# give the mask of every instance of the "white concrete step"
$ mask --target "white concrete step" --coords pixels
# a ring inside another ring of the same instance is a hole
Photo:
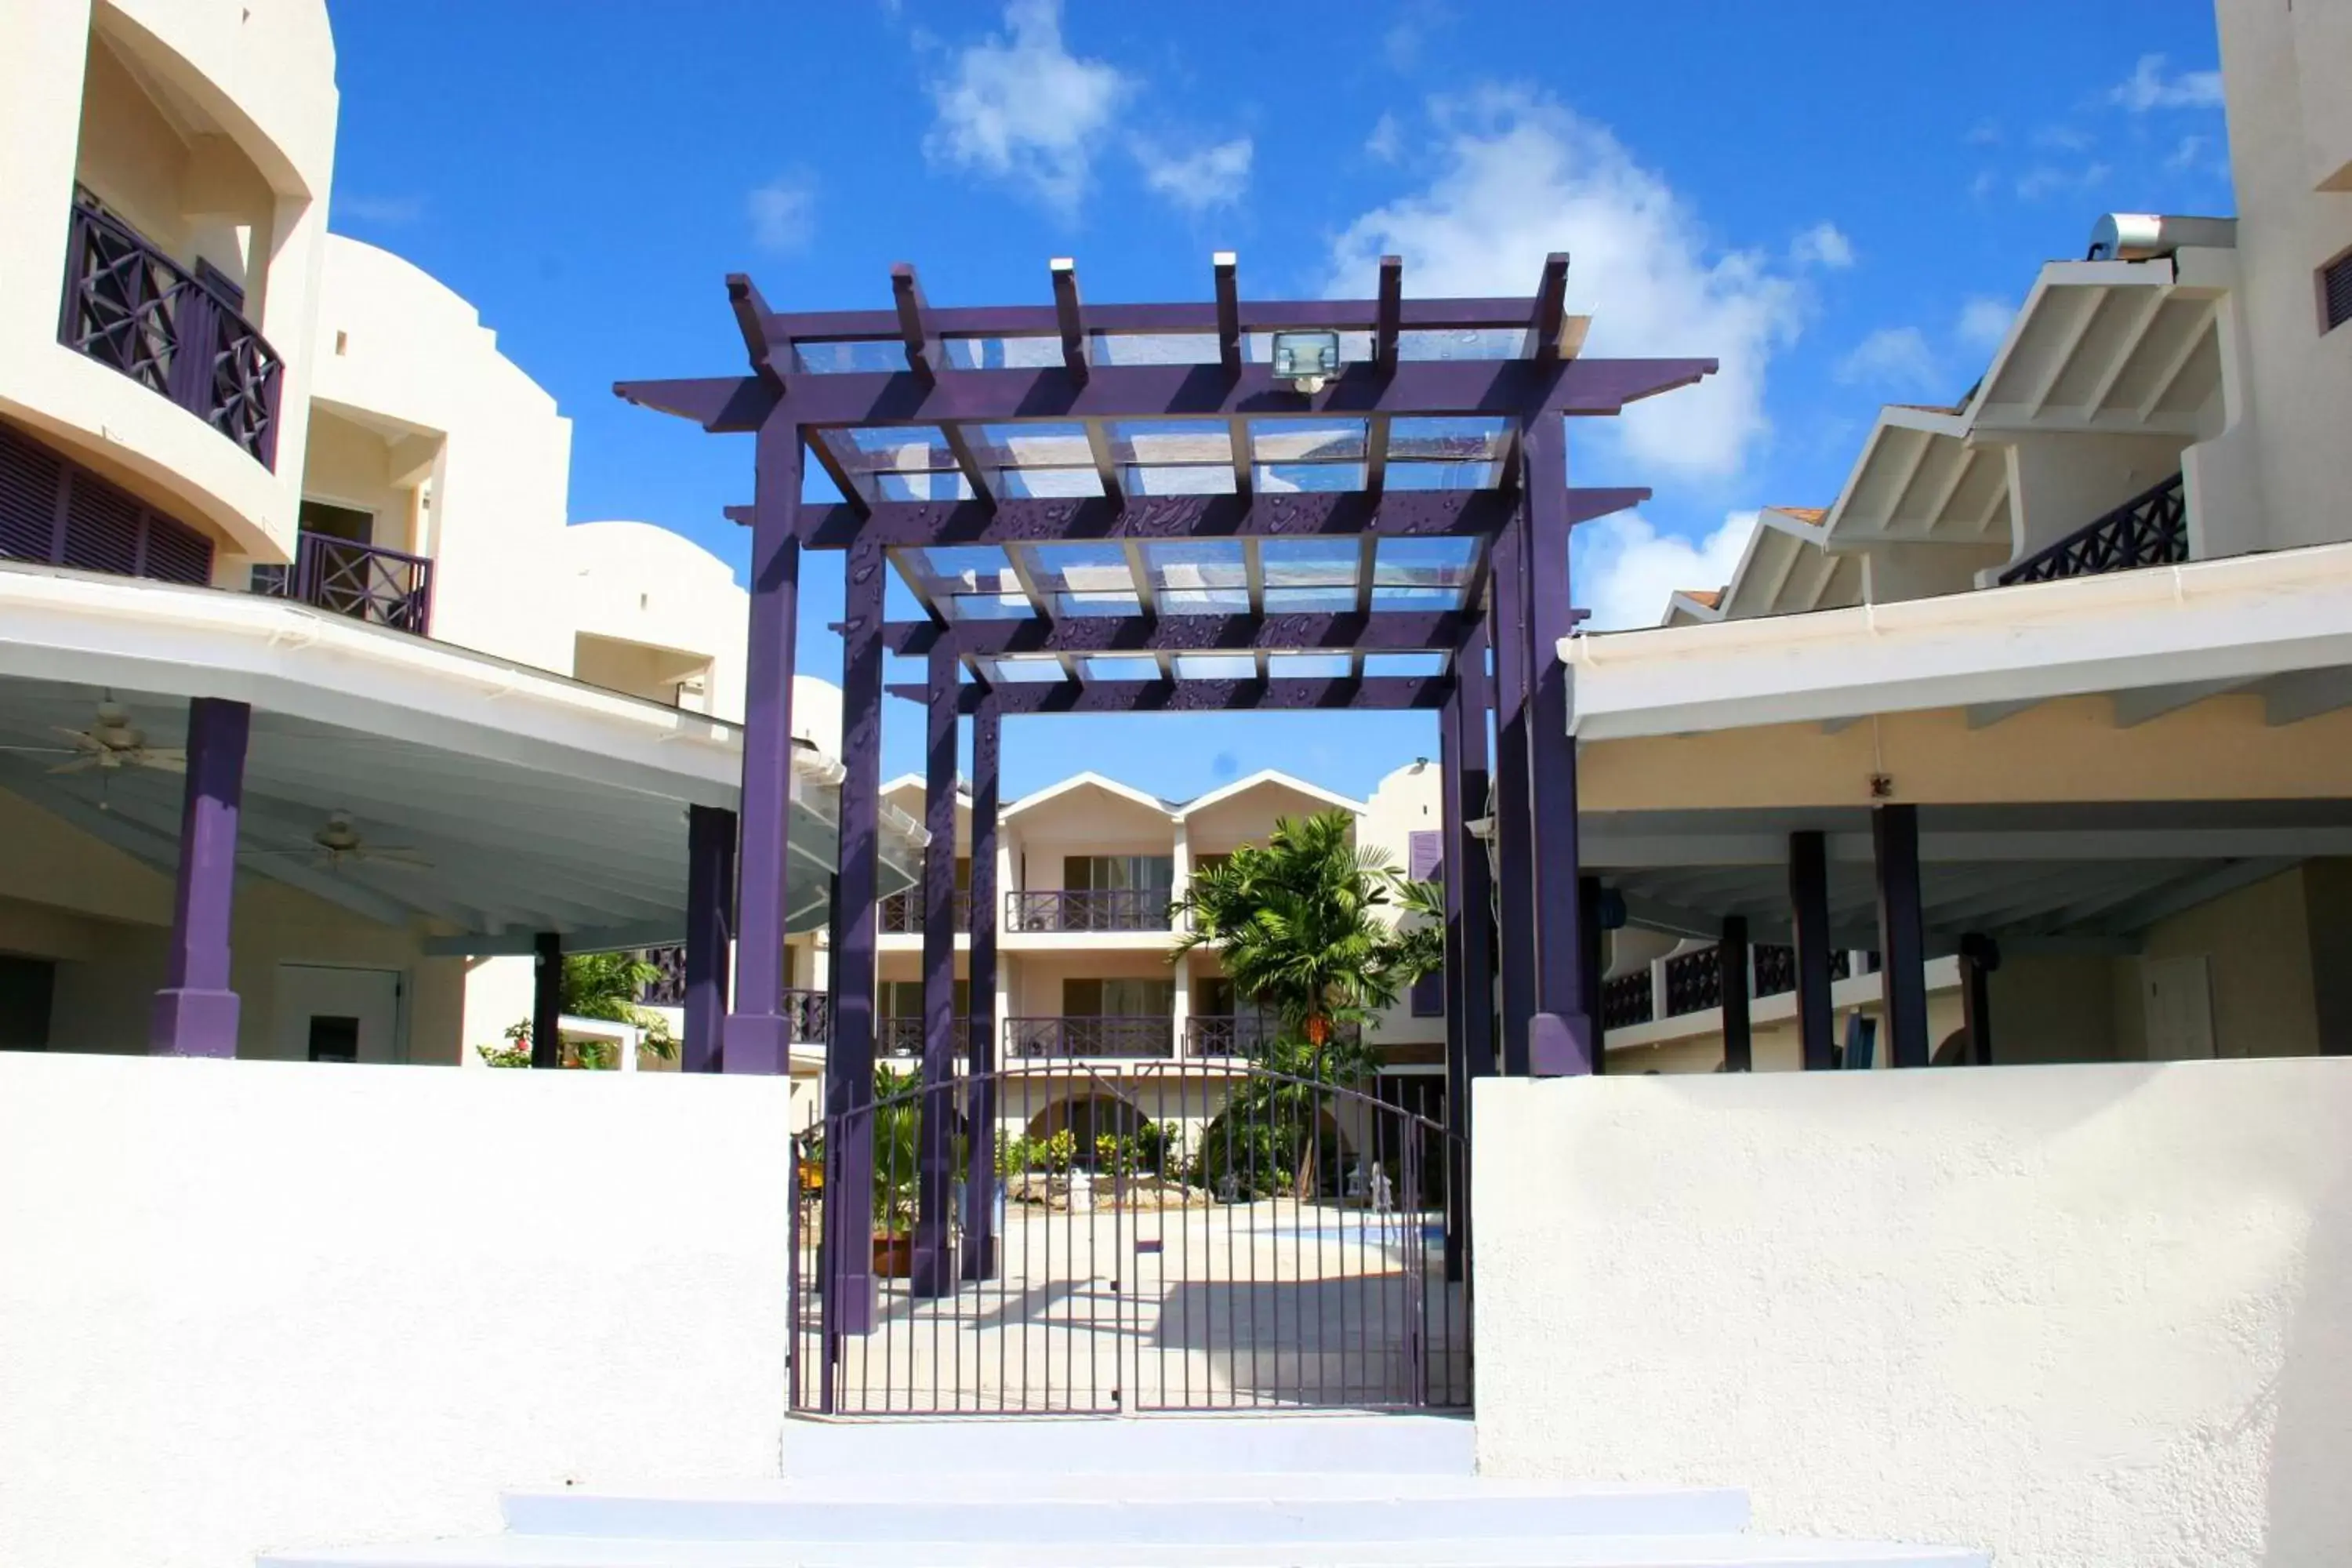
[[[1818,1542],[1716,1533],[1697,1536],[1657,1535],[1240,1544],[939,1542],[892,1543],[889,1568],[1991,1568],[1989,1553],[1920,1546]],[[510,1534],[404,1546],[299,1552],[266,1555],[258,1568],[873,1568],[877,1560],[872,1542],[681,1542]]]
[[[1413,1475],[1166,1476],[961,1475],[894,1469],[885,1474],[740,1486],[659,1488],[633,1491],[519,1491],[503,1498],[504,1520],[513,1533],[611,1538],[887,1543],[940,1542],[1251,1544],[1738,1531],[1748,1523],[1748,1498],[1739,1489],[1626,1485],[1579,1486]]]
[[[794,1478],[939,1473],[1014,1468],[1026,1474],[1156,1474],[1343,1472],[1470,1475],[1475,1468],[1475,1426],[1468,1417],[1438,1415],[1252,1415],[1239,1417],[1174,1416],[1143,1419],[982,1417],[947,1421],[792,1421],[784,1430],[782,1474]]]

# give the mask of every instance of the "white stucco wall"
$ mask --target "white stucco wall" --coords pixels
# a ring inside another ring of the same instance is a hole
[[[415,549],[435,560],[431,634],[437,639],[570,673],[574,627],[562,577],[571,429],[550,395],[505,355],[472,305],[405,259],[343,236],[326,242],[314,395],[337,411],[413,433],[404,438],[439,447],[431,458],[430,504]]]
[[[743,712],[748,595],[726,563],[679,533],[644,521],[609,521],[577,524],[563,530],[560,539],[575,633],[708,660],[700,710],[740,722]]]
[[[500,1485],[775,1475],[783,1415],[788,1180],[786,1080],[659,1074],[487,1072],[92,1057],[0,1055],[0,1563],[46,1568],[248,1568],[259,1549],[495,1531]]]
[[[1480,1082],[1475,1104],[1478,1451],[1486,1473],[1748,1484],[1760,1529],[1990,1545],[2004,1568],[2312,1565],[2352,1560],[2352,1060],[2307,1058],[1841,1074]]]

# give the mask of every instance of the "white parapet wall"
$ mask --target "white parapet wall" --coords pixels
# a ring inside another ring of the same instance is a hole
[[[783,1426],[788,1197],[787,1081],[659,1074],[454,1071],[418,1068],[0,1054],[0,1563],[54,1568],[248,1568],[262,1549],[496,1531],[499,1486],[775,1476]]]
[[[1967,1543],[1993,1548],[2001,1568],[2301,1565],[2352,1562],[2352,1059],[2284,1059],[1479,1083],[1475,1104],[1478,1453],[1486,1474],[1747,1484],[1760,1529]]]

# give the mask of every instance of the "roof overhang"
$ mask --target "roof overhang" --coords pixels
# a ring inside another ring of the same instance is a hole
[[[37,568],[0,567],[0,731],[12,747],[54,745],[110,694],[159,747],[179,744],[189,698],[242,700],[255,709],[240,837],[243,871],[289,883],[364,916],[424,932],[429,952],[492,952],[527,950],[532,931],[559,931],[577,948],[650,945],[681,939],[684,929],[687,807],[738,805],[740,734],[731,724],[280,600]],[[176,865],[182,782],[176,773],[140,766],[58,775],[37,753],[17,751],[0,758],[0,785],[160,868]],[[788,900],[795,930],[822,921],[835,850],[839,765],[810,748],[795,752]],[[924,835],[904,813],[884,812],[881,879],[885,891],[910,886]],[[348,812],[367,843],[408,850],[402,863],[312,855],[311,836],[332,812]]]
[[[1977,434],[2083,431],[2193,437],[2207,433],[2203,412],[2222,388],[2218,314],[2237,274],[2234,250],[2187,249],[2146,261],[2065,261],[2045,265],[1969,405],[1970,427]]]

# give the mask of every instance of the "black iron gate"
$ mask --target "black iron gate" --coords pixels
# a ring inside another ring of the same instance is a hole
[[[1213,1060],[1043,1058],[927,1089],[885,1070],[872,1103],[826,1119],[795,1140],[791,1316],[791,1403],[795,1411],[860,1415],[1467,1407],[1471,1393],[1469,1300],[1458,1223],[1461,1145],[1440,1122],[1372,1091]]]

